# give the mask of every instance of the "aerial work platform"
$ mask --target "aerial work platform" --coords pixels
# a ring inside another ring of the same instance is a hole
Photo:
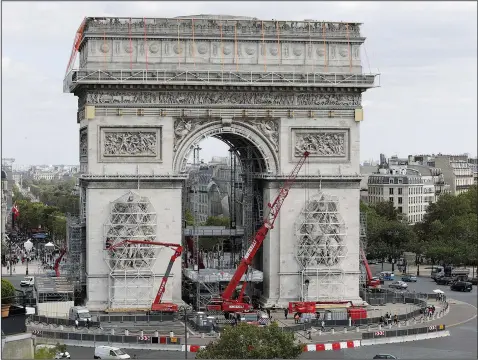
[[[222,237],[240,237],[244,235],[244,230],[242,227],[238,227],[235,229],[227,229],[223,226],[205,226],[193,227],[189,226],[184,229],[184,236],[199,236]]]
[[[183,273],[186,278],[194,282],[209,283],[230,282],[233,276],[236,269],[212,269],[210,268],[202,269],[199,271],[193,269],[187,268],[183,269]],[[255,269],[249,269],[251,270],[240,279],[245,282],[246,278],[248,282],[256,282],[258,283],[263,281],[263,272]]]

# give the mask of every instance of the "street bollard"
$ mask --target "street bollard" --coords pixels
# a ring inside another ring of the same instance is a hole
[[[124,335],[127,336],[129,336],[129,330],[125,329]]]
[[[142,329],[140,332],[140,336],[143,337],[144,336],[144,332]]]
[[[204,339],[205,338],[205,334],[203,333],[201,333],[201,338]]]
[[[367,327],[367,332],[370,332],[371,331],[371,327],[369,324]]]
[[[378,330],[381,330],[382,329],[382,325],[380,323],[378,326]]]
[[[360,332],[360,328],[358,325],[356,328],[356,332]]]
[[[347,333],[347,327],[344,327],[344,333]]]
[[[115,335],[115,330],[113,327],[111,330],[111,335]]]
[[[406,320],[406,326],[409,326],[410,324],[410,320]]]
[[[59,329],[62,331],[64,330],[64,326],[62,325],[61,324]]]
[[[154,337],[159,337],[159,332],[157,331],[154,332]]]
[[[169,335],[172,339],[174,336],[174,332],[172,331],[170,331],[170,335]]]
[[[392,324],[391,322],[388,326],[388,329],[392,329]]]
[[[322,330],[318,330],[318,336],[321,336],[322,334]]]
[[[400,329],[401,325],[401,324],[402,323],[398,322],[398,326]]]
[[[350,316],[348,319],[348,326],[351,327],[352,325],[352,320]]]
[[[332,327],[331,332],[332,335],[335,334],[335,329],[333,328]]]

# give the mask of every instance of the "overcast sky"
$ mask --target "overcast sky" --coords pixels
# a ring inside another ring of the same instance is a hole
[[[17,164],[78,164],[78,125],[76,121],[76,98],[71,94],[62,94],[63,78],[75,33],[84,16],[165,17],[199,14],[214,14],[252,16],[260,19],[338,21],[363,22],[362,33],[367,37],[365,47],[369,62],[362,51],[364,71],[381,71],[381,87],[367,91],[363,97],[365,120],[361,126],[361,160],[378,159],[379,154],[406,156],[415,153],[469,153],[476,156],[477,141],[477,2],[209,2],[193,2],[3,2],[2,25],[3,46],[2,51],[2,157],[14,157]],[[227,155],[227,147],[217,140],[206,140],[200,157],[208,161],[212,155]]]

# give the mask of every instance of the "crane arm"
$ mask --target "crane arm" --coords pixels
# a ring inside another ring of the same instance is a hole
[[[126,244],[149,245],[158,246],[163,246],[171,248],[175,250],[173,255],[171,256],[169,264],[163,277],[158,291],[154,301],[152,305],[160,304],[165,291],[167,282],[173,266],[176,259],[182,255],[183,248],[181,245],[173,243],[167,243],[151,241],[145,240],[146,241],[138,240],[125,240],[118,243],[108,247],[107,250],[113,250],[122,246]]]
[[[273,227],[282,205],[289,192],[289,191],[299,172],[309,155],[309,152],[305,151],[303,155],[290,174],[287,180],[272,204],[268,204],[270,209],[269,213],[265,219],[263,224],[256,233],[250,246],[244,257],[241,261],[232,278],[222,295],[222,300],[230,300],[234,292],[252,261],[252,260],[264,241],[269,231]]]
[[[58,277],[60,276],[60,272],[59,269],[60,263],[63,257],[66,253],[66,249],[62,249],[59,256],[55,262],[54,269],[57,278]]]
[[[372,280],[373,276],[364,251],[362,248],[360,251],[362,259],[362,261],[365,267],[367,278],[367,285],[374,285],[376,284],[372,284]]]

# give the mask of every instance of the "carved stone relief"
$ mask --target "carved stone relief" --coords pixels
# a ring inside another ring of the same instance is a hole
[[[149,51],[154,54],[158,53],[160,48],[159,43],[155,42],[154,42],[150,44],[149,45]]]
[[[158,156],[158,140],[156,131],[139,131],[135,130],[133,131],[104,131],[103,150],[103,156],[108,157],[122,157],[126,156],[131,157],[143,157]]]
[[[80,162],[87,162],[88,160],[88,135],[87,130],[86,128],[80,130],[79,152],[80,156]]]
[[[179,144],[193,131],[197,128],[205,124],[208,120],[204,120],[180,119],[176,119],[174,123],[174,146],[172,150],[177,151]]]
[[[273,120],[264,119],[262,120],[252,120],[251,123],[254,127],[270,141],[276,151],[279,151],[279,124],[278,120],[272,119]]]
[[[347,133],[344,131],[321,131],[313,132],[297,131],[294,135],[294,156],[299,157],[306,151],[310,152],[310,157],[347,157]]]
[[[247,106],[251,105],[272,106],[339,106],[350,107],[359,106],[361,102],[361,94],[325,94],[321,93],[317,94],[301,93],[295,95],[291,93],[257,92],[150,92],[112,92],[104,91],[102,92],[91,92],[86,95],[86,103],[91,104],[150,104],[173,105],[197,105],[201,106],[210,105],[242,105]]]

